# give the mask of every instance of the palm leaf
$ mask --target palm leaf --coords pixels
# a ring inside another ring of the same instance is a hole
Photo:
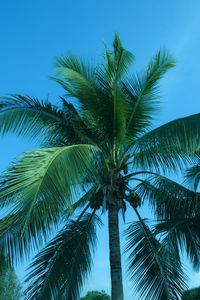
[[[116,79],[118,80],[123,78],[127,73],[132,65],[135,58],[133,54],[125,49],[124,48],[120,40],[118,33],[116,33],[114,38],[113,45],[113,51],[112,53],[108,51],[106,45],[105,46],[105,53],[104,57],[105,63],[104,67],[106,75],[107,80],[106,80],[108,85],[112,88],[112,84]]]
[[[106,48],[105,51],[105,56],[106,66],[94,69],[80,58],[73,56],[62,57],[57,59],[56,68],[56,73],[63,79],[55,78],[51,78],[60,84],[67,91],[69,96],[74,97],[80,104],[84,118],[91,129],[102,139],[102,144],[106,139],[112,144],[114,143],[114,139],[116,138],[120,139],[124,137],[126,112],[126,103],[120,92],[118,85],[119,80],[127,68],[132,62],[134,56],[123,48],[118,35],[116,34],[113,45],[114,49],[112,57],[109,54]]]
[[[194,188],[194,190],[197,190],[200,180],[200,167],[199,160],[196,165],[191,167],[186,170],[185,175],[185,182]]]
[[[81,208],[85,207],[83,211],[88,209],[93,198],[95,198],[95,195],[98,188],[98,184],[97,186],[96,184],[91,186],[91,184],[89,184],[89,187],[85,193],[75,202],[63,212],[63,219],[65,220],[69,218],[69,216],[74,215],[74,214],[77,209],[81,209]]]
[[[200,115],[196,114],[191,116],[175,120],[165,124],[165,125],[159,127],[144,135],[136,141],[135,141],[131,150],[134,156],[133,161],[133,165],[141,168],[147,170],[161,170],[165,172],[170,169],[177,171],[177,169],[181,169],[186,165],[190,165],[196,161],[195,153],[199,148],[199,137]]]
[[[92,65],[85,61],[81,57],[77,57],[74,55],[69,55],[56,58],[55,69],[56,75],[62,78],[64,80],[58,79],[60,78],[51,77],[51,79],[57,82],[68,92],[69,96],[74,97],[83,105],[87,105],[91,104],[91,97],[95,97],[95,69]]]
[[[199,215],[187,217],[181,217],[177,212],[176,216],[170,220],[161,222],[155,226],[156,232],[165,236],[165,239],[171,240],[175,246],[182,250],[182,252],[186,251],[186,253],[190,260],[195,270],[199,272],[200,266],[200,229],[199,231],[200,225],[200,219]]]
[[[81,107],[81,111],[82,123],[80,127],[83,130],[87,130],[91,137],[92,136],[98,144],[105,145],[105,140],[112,140],[113,136],[113,129],[110,125],[112,119],[113,109],[113,104],[111,94],[99,88],[97,83],[93,82],[89,82],[87,78],[85,78],[83,74],[80,74],[72,70],[72,72],[67,68],[65,73],[59,73],[60,76],[63,76],[63,79],[57,78],[50,78],[60,84],[68,93],[68,97],[75,98],[76,103]],[[74,79],[72,79],[72,74],[76,74]],[[76,84],[74,85],[74,80],[76,80]]]
[[[159,94],[159,81],[168,70],[175,66],[175,61],[173,57],[167,51],[160,49],[150,62],[144,72],[140,75],[134,76],[136,77],[129,78],[122,82],[122,89],[127,98],[129,106],[129,110],[127,120],[127,126],[126,130],[129,137],[137,136],[146,130],[151,124],[152,117],[151,115],[157,111]]]
[[[66,70],[70,70],[74,72],[74,74],[77,73],[77,77],[79,73],[79,75],[88,80],[88,82],[93,82],[94,79],[95,67],[94,63],[86,61],[86,60],[81,57],[78,57],[74,55],[70,54],[69,54],[66,56],[56,57],[55,62],[55,71],[63,77],[66,77],[59,73]]]
[[[37,98],[32,98],[28,96],[17,95],[13,95],[10,97],[4,97],[0,103],[0,131],[2,135],[9,133],[15,133],[20,136],[27,136],[32,139],[41,141],[45,144],[50,144],[56,138],[58,141],[58,137],[65,140],[67,140],[73,143],[75,134],[74,135],[74,130],[67,117],[65,113],[57,107],[51,104],[48,100],[40,102]]]
[[[3,232],[11,225],[17,223],[21,228],[21,233],[29,230],[28,234],[32,233],[36,240],[37,231],[44,233],[48,230],[52,223],[55,224],[63,209],[70,208],[73,202],[75,197],[79,195],[79,192],[83,191],[83,179],[85,179],[85,172],[94,182],[96,174],[92,161],[97,150],[95,147],[88,145],[77,145],[71,146],[42,149],[24,153],[20,160],[8,169],[4,174],[1,184],[0,196],[1,200],[1,206],[7,206],[10,213],[7,219],[1,224],[0,228]]]
[[[164,235],[166,240],[170,240],[175,249],[185,250],[192,263],[194,268],[198,270],[200,266],[200,239],[199,222],[200,194],[190,190],[179,184],[163,176],[156,175],[149,178],[138,185],[135,189],[142,199],[148,199],[151,206],[154,210],[156,216],[157,216],[159,223],[156,227],[157,233]]]
[[[62,109],[67,117],[72,123],[74,131],[74,135],[76,135],[80,143],[87,143],[92,144],[99,145],[99,141],[98,136],[96,136],[92,130],[91,126],[88,124],[88,120],[81,117],[80,113],[79,112],[72,103],[68,102],[62,97],[60,97],[62,101]]]
[[[130,276],[136,286],[141,298],[148,299],[152,299],[166,300],[177,299],[181,296],[185,286],[185,279],[182,271],[181,264],[173,250],[158,240],[148,226],[146,221],[142,220],[139,222],[134,222],[126,231],[127,244],[126,248],[126,252],[130,252],[128,259],[129,261],[129,270]]]
[[[158,174],[153,176],[149,177],[145,180],[141,179],[141,183],[136,186],[134,190],[143,200],[148,200],[150,205],[154,211],[155,215],[156,215],[158,220],[167,220],[177,216],[177,214],[182,217],[189,217],[197,212],[199,208],[200,201],[200,194],[190,190],[185,187],[166,177]]]
[[[26,226],[26,230],[24,230],[25,219],[27,212],[22,209],[22,210],[12,214],[10,214],[3,218],[1,218],[0,241],[0,247],[9,258],[12,264],[21,262],[24,258],[29,259],[33,252],[44,244],[47,240],[48,236],[54,232],[58,225],[62,215],[60,211],[55,211],[52,216],[47,214],[42,215],[39,220],[38,212],[38,208],[33,208],[32,212],[28,222]]]
[[[66,222],[70,216],[74,215],[75,211],[83,207],[87,204],[86,208],[88,208],[88,204],[95,195],[97,187],[93,185],[81,198],[70,206],[64,209],[60,210],[59,206],[54,208],[54,213],[49,213],[48,209],[42,213],[44,214],[38,218],[38,211],[40,211],[40,202],[35,204],[30,216],[29,220],[27,224],[26,230],[24,230],[24,225],[25,219],[27,212],[22,209],[14,214],[9,214],[5,217],[0,219],[1,223],[0,236],[0,249],[2,249],[10,259],[12,263],[17,263],[23,260],[24,258],[29,259],[32,252],[44,245],[50,235],[57,229],[59,225],[62,220]],[[84,207],[84,211],[86,210]]]
[[[110,113],[110,124],[112,127],[112,143],[122,143],[125,137],[126,115],[127,107],[125,99],[120,89],[120,83],[122,79],[127,73],[135,58],[133,54],[123,48],[122,44],[117,33],[116,32],[113,44],[113,54],[109,53],[105,45],[105,64],[104,69],[99,71],[98,77],[98,81],[103,88],[103,89],[108,91],[111,95],[112,103],[112,107]]]
[[[26,291],[27,299],[64,299],[75,300],[80,297],[80,291],[86,278],[91,270],[92,256],[96,242],[96,231],[95,229],[96,225],[101,223],[99,218],[95,215],[88,214],[78,221],[72,220],[68,222],[57,236],[36,256],[34,261],[29,268],[30,272],[26,280],[31,282]]]

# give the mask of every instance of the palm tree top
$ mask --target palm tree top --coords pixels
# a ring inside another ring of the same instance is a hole
[[[108,211],[112,278],[120,268],[118,217],[119,210],[124,217],[127,207],[133,209],[139,220],[127,229],[129,257],[129,267],[131,278],[136,280],[141,297],[149,296],[151,300],[161,296],[168,300],[181,294],[184,284],[180,260],[176,250],[184,244],[182,240],[186,239],[187,249],[193,263],[198,267],[198,256],[194,243],[190,242],[186,230],[188,226],[188,216],[196,216],[198,194],[164,177],[165,172],[180,170],[185,166],[198,160],[196,154],[199,150],[199,114],[172,121],[150,131],[154,117],[160,105],[159,82],[166,72],[175,66],[175,59],[165,50],[159,50],[141,74],[130,74],[135,57],[123,47],[118,35],[116,33],[111,51],[105,48],[102,64],[92,64],[79,57],[71,55],[58,57],[56,61],[56,76],[51,78],[65,89],[65,95],[60,98],[60,106],[53,105],[48,100],[40,101],[36,98],[20,95],[5,96],[0,103],[0,132],[3,136],[9,132],[39,140],[42,148],[30,152],[26,152],[0,176],[0,207],[8,207],[8,214],[1,220],[0,229],[1,240],[0,244],[4,251],[10,254],[12,260],[16,260],[28,254],[30,246],[38,248],[56,226],[63,220],[67,223],[58,234],[37,256],[32,265],[29,278],[34,278],[27,291],[30,299],[41,299],[45,297],[64,296],[75,300],[80,294],[80,290],[91,268],[91,259],[96,240],[95,229],[100,222],[97,213]],[[153,229],[141,218],[137,208],[142,205],[147,199],[161,225]],[[177,242],[177,247],[168,239],[159,239],[160,232],[168,232],[169,223],[173,223],[174,233],[170,233]],[[119,264],[116,271],[112,258],[114,249],[118,249],[117,255]],[[182,219],[182,227],[176,223],[175,207]],[[193,232],[192,238],[197,240],[198,234]],[[193,219],[194,229],[199,220]],[[80,254],[81,261],[76,265]],[[141,279],[139,272],[145,275]],[[76,218],[77,211],[81,214]],[[57,278],[54,284],[54,274]]]

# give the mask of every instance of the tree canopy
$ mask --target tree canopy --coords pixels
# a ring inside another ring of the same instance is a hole
[[[14,269],[9,263],[8,259],[5,258],[5,257],[1,252],[0,257],[0,299],[3,300],[21,300],[22,298],[22,288],[19,280],[16,274]]]
[[[194,268],[200,269],[200,257],[199,253],[200,241],[200,194],[193,187],[189,189],[184,185],[174,182],[169,175],[188,166],[194,167],[198,162],[200,143],[200,114],[180,118],[153,129],[153,122],[160,106],[160,80],[176,63],[172,55],[164,49],[159,49],[142,73],[132,73],[131,69],[134,64],[135,56],[123,47],[118,34],[116,34],[113,43],[111,51],[106,44],[102,63],[94,63],[72,54],[56,58],[56,75],[51,79],[63,87],[65,93],[60,99],[59,105],[52,104],[48,99],[42,100],[25,95],[13,95],[3,98],[0,104],[0,134],[12,133],[37,140],[42,146],[38,149],[24,153],[0,176],[0,208],[8,208],[8,214],[0,220],[0,246],[13,262],[21,260],[29,255],[32,248],[40,250],[29,267],[29,273],[26,279],[28,283],[26,294],[29,300],[62,299],[77,300],[80,296],[81,290],[90,272],[97,243],[96,228],[102,224],[101,217],[103,212],[108,218],[109,245],[111,277],[111,300],[123,300],[123,290],[119,222],[119,218],[125,219],[126,212],[129,208],[134,214],[132,222],[128,224],[124,234],[127,241],[125,248],[128,258],[128,275],[140,297],[146,299],[172,300],[180,298],[186,286],[186,278],[182,268],[181,251],[185,250]],[[141,208],[146,202],[154,215],[153,222],[142,217]],[[200,171],[190,170],[187,174],[188,180]],[[47,239],[56,228],[56,235],[52,240]],[[45,240],[45,246],[41,248]]]
[[[183,300],[199,300],[200,298],[200,287],[192,289],[191,289],[184,292],[182,299]]]
[[[81,300],[111,300],[110,296],[104,291],[98,292],[100,291],[89,291],[86,295],[86,296],[81,298]]]

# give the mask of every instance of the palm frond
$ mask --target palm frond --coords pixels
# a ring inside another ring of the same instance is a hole
[[[62,77],[62,79],[56,78],[51,78],[60,84],[67,91],[69,96],[76,98],[81,107],[84,118],[91,129],[99,136],[104,140],[106,139],[113,144],[113,140],[117,137],[119,139],[124,137],[126,112],[126,104],[124,99],[122,96],[118,87],[118,82],[122,75],[127,72],[127,68],[131,65],[134,56],[123,48],[118,35],[116,33],[113,45],[114,50],[111,56],[105,48],[105,67],[94,68],[80,58],[72,56],[57,58],[56,71],[58,76]]]
[[[117,33],[116,32],[113,44],[113,51],[111,54],[107,49],[105,44],[105,57],[104,55],[105,62],[104,66],[98,70],[97,74],[98,82],[102,89],[107,92],[110,97],[111,106],[109,110],[110,116],[110,126],[112,129],[112,137],[111,141],[112,144],[123,141],[125,137],[126,115],[127,107],[125,99],[120,89],[120,84],[121,80],[127,73],[134,60],[134,55],[128,51],[124,49]]]
[[[129,78],[122,82],[122,89],[128,100],[129,108],[127,120],[127,134],[130,138],[137,136],[143,132],[151,126],[152,114],[156,112],[158,107],[159,89],[159,81],[168,70],[175,66],[175,61],[173,57],[167,51],[160,49],[150,62],[145,70],[141,75],[139,74],[134,78]]]
[[[22,262],[24,258],[29,259],[33,252],[34,251],[39,249],[39,247],[43,246],[50,234],[57,228],[59,223],[61,219],[62,214],[59,210],[53,212],[55,213],[51,215],[47,213],[40,216],[38,216],[38,211],[40,211],[38,208],[34,207],[28,222],[26,226],[26,230],[24,230],[25,219],[26,217],[27,211],[23,210],[23,209],[15,213],[10,214],[5,217],[0,219],[1,223],[0,234],[0,247],[9,258],[12,264]]]
[[[95,67],[94,63],[90,62],[87,61],[80,56],[80,57],[70,54],[69,54],[66,56],[56,57],[55,62],[55,72],[62,76],[60,77],[65,77],[65,73],[61,75],[62,71],[69,70],[73,71],[73,72],[78,74],[89,81],[91,81],[91,83],[94,79]]]
[[[179,184],[163,176],[158,175],[149,178],[140,183],[135,189],[142,199],[148,199],[151,206],[153,208],[159,222],[156,226],[157,233],[165,235],[163,242],[166,240],[171,241],[171,244],[177,249],[185,250],[193,265],[193,266],[197,271],[200,267],[200,233],[199,229],[200,219],[199,211],[200,207],[200,194],[190,190]]]
[[[129,272],[131,279],[136,286],[141,298],[148,299],[157,299],[166,300],[177,299],[181,296],[183,291],[186,286],[180,261],[178,259],[176,254],[174,254],[173,249],[156,239],[154,234],[147,225],[147,221],[143,220],[138,222],[134,222],[126,231],[127,244],[126,248],[126,252],[130,252],[128,259],[129,261]]]
[[[98,188],[98,185],[94,184],[91,187],[91,184],[89,184],[89,188],[87,190],[84,194],[83,196],[82,196],[75,202],[63,212],[63,218],[65,219],[74,214],[74,212],[78,209],[82,208],[86,205],[90,204],[90,203],[95,196],[96,192]]]
[[[111,87],[112,87],[112,83],[117,79],[117,80],[122,79],[124,75],[126,75],[132,65],[135,58],[133,54],[125,49],[122,44],[119,37],[118,33],[116,33],[114,38],[113,45],[113,51],[112,53],[108,51],[106,45],[105,46],[105,53],[104,58],[105,62],[105,66],[104,66],[107,77],[107,81],[110,86]]]
[[[165,124],[159,127],[144,135],[134,142],[133,147],[131,150],[134,156],[133,161],[133,165],[137,167],[148,170],[161,170],[165,172],[169,170],[177,171],[177,169],[181,169],[184,167],[197,161],[197,159],[195,156],[195,152],[199,150],[199,137],[200,115],[196,114],[191,116],[175,120]]]
[[[94,81],[90,82],[88,78],[84,77],[84,73],[82,74],[77,70],[73,68],[72,70],[67,67],[65,71],[63,71],[57,75],[62,76],[62,79],[58,78],[50,78],[58,83],[68,92],[68,96],[76,99],[76,101],[80,107],[82,120],[83,121],[81,125],[82,130],[87,130],[89,134],[93,136],[99,144],[103,145],[106,139],[109,140],[113,137],[113,129],[110,125],[112,121],[113,105],[111,97],[112,95],[105,90],[100,89],[94,75]]]
[[[101,224],[100,220],[96,215],[86,214],[81,220],[77,221],[70,220],[61,231],[35,258],[29,269],[30,271],[26,281],[31,281],[26,291],[27,299],[64,299],[75,300],[79,298],[81,288],[91,269],[92,260],[92,256],[96,242],[96,225]]]
[[[183,253],[185,249],[185,251],[193,266],[194,270],[199,271],[200,267],[200,217],[199,215],[187,217],[181,217],[178,212],[171,220],[161,222],[155,226],[157,234],[162,234],[166,237],[163,239],[169,239],[174,246],[179,248]]]
[[[40,220],[38,215],[38,211],[40,211],[40,203],[35,204],[30,216],[29,221],[27,224],[26,230],[24,230],[24,225],[25,219],[27,212],[22,209],[14,214],[9,214],[5,217],[0,219],[1,224],[0,229],[0,247],[9,258],[12,263],[17,263],[23,260],[24,258],[29,259],[32,252],[39,249],[47,240],[50,234],[52,236],[52,232],[56,230],[62,220],[66,222],[70,216],[74,215],[75,211],[83,207],[91,201],[95,194],[97,188],[93,185],[79,200],[74,203],[69,207],[65,208],[60,211],[60,207],[55,207],[53,213],[49,213],[48,208],[45,212],[44,210]]]
[[[176,216],[177,214],[182,217],[189,217],[197,213],[199,209],[200,203],[200,194],[190,190],[185,187],[166,177],[158,174],[150,177],[144,180],[141,180],[141,183],[137,185],[134,189],[140,197],[144,200],[148,200],[150,205],[153,209],[156,216],[158,220],[168,220]]]
[[[186,168],[185,175],[185,182],[194,188],[194,190],[197,190],[200,180],[200,164],[199,159],[197,163],[195,166],[194,166],[187,169]]]
[[[9,97],[4,97],[0,103],[0,131],[2,135],[9,133],[15,133],[20,136],[27,136],[34,140],[36,139],[43,142],[43,144],[50,144],[54,139],[59,137],[65,140],[68,138],[68,142],[74,140],[74,131],[72,126],[66,117],[65,113],[57,107],[51,104],[48,100],[44,101],[40,101],[36,98],[32,98],[28,96],[17,95],[13,95]]]
[[[65,114],[72,123],[74,131],[74,135],[76,135],[81,143],[87,143],[91,144],[100,145],[98,137],[92,129],[93,129],[91,125],[88,121],[88,118],[82,118],[79,112],[74,106],[72,103],[68,102],[62,97],[59,98],[62,100],[62,108]]]
[[[94,97],[95,93],[94,82],[95,84],[95,67],[82,59],[81,57],[77,57],[74,55],[69,55],[56,58],[55,69],[56,75],[64,79],[62,80],[58,78],[51,77],[51,79],[59,83],[68,93],[71,97],[75,97],[81,103],[87,103],[87,100],[91,102],[91,96]],[[88,100],[87,99],[88,96]]]
[[[37,232],[45,233],[54,222],[56,223],[58,218],[63,210],[71,207],[74,200],[83,190],[83,186],[86,173],[89,178],[94,181],[97,175],[92,161],[97,150],[94,146],[86,145],[76,145],[72,146],[39,149],[34,151],[24,153],[20,160],[10,167],[1,180],[1,184],[0,197],[1,201],[0,205],[8,207],[9,213],[8,218],[0,225],[0,229],[5,233],[5,229],[9,231],[9,226],[17,225],[21,227],[20,231],[22,235],[28,230],[28,235],[33,234],[35,240],[37,236]]]

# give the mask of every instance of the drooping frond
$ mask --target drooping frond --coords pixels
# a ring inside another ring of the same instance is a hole
[[[20,136],[27,136],[32,139],[42,141],[43,144],[50,144],[55,139],[66,140],[71,143],[75,140],[76,136],[73,129],[72,125],[67,118],[64,112],[57,107],[51,104],[48,100],[44,101],[40,101],[36,98],[32,98],[28,96],[17,95],[13,95],[10,97],[4,97],[0,103],[0,130],[1,134],[11,133],[15,133]],[[76,141],[77,144],[77,138]]]
[[[126,231],[126,236],[127,240],[126,251],[130,253],[128,258],[129,264],[129,272],[131,279],[136,286],[142,300],[143,299],[155,299],[166,300],[179,299],[185,287],[186,287],[181,264],[173,248],[168,245],[164,244],[157,239],[154,234],[148,226],[146,221],[142,219],[142,222],[134,222]]]
[[[183,251],[185,250],[187,255],[196,271],[200,271],[200,215],[193,215],[186,217],[180,216],[178,212],[170,219],[172,220],[160,222],[156,227],[156,232],[165,236],[164,240],[166,239],[170,240],[177,248],[177,245]]]
[[[196,162],[194,153],[199,150],[199,137],[200,115],[196,114],[191,116],[175,120],[165,124],[165,125],[159,127],[144,135],[136,141],[135,141],[131,150],[133,154],[133,165],[141,168],[147,170],[161,170],[165,172],[168,170],[173,170],[182,169],[186,165]]]
[[[166,240],[171,241],[172,245],[177,249],[185,250],[195,269],[199,270],[200,264],[200,232],[199,228],[200,222],[200,217],[199,213],[200,205],[200,194],[190,190],[179,184],[163,176],[156,175],[158,176],[153,176],[145,180],[136,187],[136,192],[144,199],[148,199],[151,206],[154,210],[156,216],[157,216],[159,223],[156,227],[157,233],[165,235],[163,242]]]
[[[4,252],[10,259],[12,263],[16,263],[21,262],[24,258],[28,259],[32,254],[34,250],[38,249],[42,246],[49,236],[57,227],[61,218],[62,214],[58,209],[51,216],[48,212],[45,214],[38,216],[38,205],[34,205],[37,206],[32,211],[31,215],[26,226],[26,230],[24,230],[25,219],[28,212],[22,209],[14,214],[14,213],[0,219],[1,224],[0,233],[0,247]]]
[[[74,209],[82,207],[87,203],[90,202],[95,196],[96,192],[98,188],[98,186],[94,185],[79,199],[79,200],[74,203],[73,202],[72,209],[76,210]]]
[[[96,225],[100,224],[100,219],[95,215],[88,214],[78,221],[70,220],[61,231],[35,258],[29,269],[30,271],[26,281],[31,281],[26,291],[27,299],[60,299],[77,300],[80,296],[80,290],[91,269],[92,260],[92,256],[96,242]]]
[[[74,215],[75,211],[78,209],[83,209],[83,211],[80,213],[87,211],[89,207],[91,207],[90,203],[91,203],[93,198],[95,198],[95,195],[98,188],[98,185],[94,184],[93,183],[92,187],[90,183],[89,186],[87,190],[84,194],[83,196],[82,196],[75,202],[69,207],[63,211],[63,219],[65,220],[69,218],[70,216]],[[83,208],[84,206],[84,209]]]
[[[22,234],[29,230],[28,234],[32,234],[34,239],[36,239],[37,234],[41,232],[45,234],[49,227],[56,222],[63,209],[70,208],[75,198],[82,189],[85,182],[85,173],[91,180],[95,181],[96,172],[92,161],[97,150],[95,147],[88,145],[77,145],[71,146],[39,149],[34,151],[24,153],[20,160],[13,165],[4,174],[1,184],[0,196],[1,200],[0,206],[7,206],[10,213],[4,223],[0,225],[0,230],[4,233],[13,224],[21,228],[18,230]]]
[[[159,88],[159,81],[168,70],[175,66],[175,61],[173,57],[167,51],[160,49],[157,54],[153,58],[143,73],[139,74],[135,77],[129,78],[122,82],[122,90],[126,97],[128,104],[128,110],[127,121],[126,134],[131,138],[139,136],[142,133],[151,125],[152,115],[156,113],[158,108]]]
[[[196,165],[187,169],[185,173],[185,182],[194,188],[195,191],[198,187],[200,180],[200,162],[198,158],[198,161]]]
[[[157,216],[158,220],[168,220],[178,215],[183,217],[190,216],[194,215],[198,211],[200,203],[200,194],[190,190],[185,187],[166,177],[157,174],[146,179],[141,181],[141,183],[136,186],[135,190],[143,200],[148,200],[150,205],[154,211],[155,215]]]

